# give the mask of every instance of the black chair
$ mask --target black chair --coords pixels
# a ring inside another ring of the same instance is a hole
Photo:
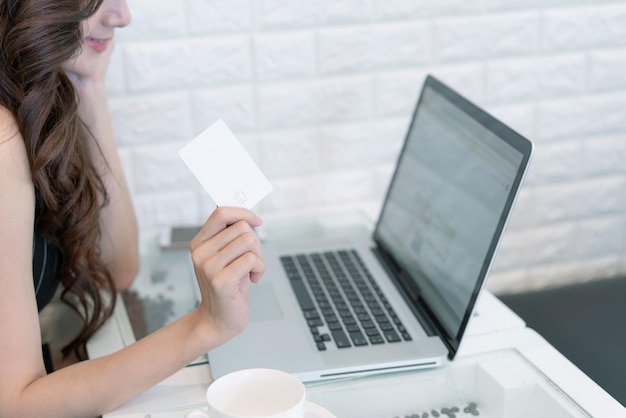
[[[45,343],[43,344],[42,345],[42,350],[44,363],[46,371],[48,374],[53,372],[54,371],[51,353],[50,350],[49,344]]]
[[[626,277],[601,279],[537,291],[513,294],[497,295],[503,302],[526,321],[527,325],[538,332],[557,349],[599,385],[621,403],[626,406],[626,323]]]

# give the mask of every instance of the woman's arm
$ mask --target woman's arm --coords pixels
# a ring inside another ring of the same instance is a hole
[[[72,66],[68,65],[66,73],[74,85],[78,98],[78,115],[85,124],[93,137],[88,138],[92,158],[109,195],[109,204],[101,211],[101,247],[103,258],[109,267],[118,289],[124,289],[130,286],[137,273],[139,265],[138,244],[138,231],[136,218],[129,190],[125,180],[113,132],[105,83],[107,70],[113,49],[113,45],[97,60],[92,60],[90,68],[79,67],[80,74],[71,70]]]
[[[260,225],[260,220],[246,209],[220,208],[215,211],[192,242],[192,257],[202,296],[202,302],[197,309],[118,352],[108,356],[67,367],[33,382],[28,388],[28,396],[23,399],[25,405],[32,405],[43,396],[48,399],[54,398],[57,392],[63,393],[53,404],[49,402],[45,409],[32,409],[33,416],[45,411],[47,417],[55,417],[49,411],[58,411],[60,417],[97,415],[110,410],[144,391],[188,364],[196,358],[233,337],[244,329],[249,317],[247,301],[250,285],[258,281],[264,270],[259,240],[251,227]],[[73,400],[71,406],[63,397]]]
[[[101,248],[104,260],[110,268],[114,280],[118,289],[126,289],[136,277],[139,265],[138,242],[138,231],[136,218],[129,190],[125,179],[112,129],[107,96],[104,84],[93,81],[90,85],[82,86],[80,93],[80,115],[89,128],[95,140],[90,143],[92,157],[109,195],[109,203],[101,212]]]
[[[260,246],[252,227],[260,225],[260,219],[245,209],[219,208],[211,216],[191,243],[192,257],[203,300],[197,309],[134,344],[108,356],[75,364],[46,375],[42,359],[40,333],[32,274],[32,236],[34,216],[34,194],[23,141],[14,124],[6,123],[10,116],[0,108],[0,290],[0,413],[1,417],[85,417],[101,415],[153,386],[204,353],[240,332],[248,321],[247,298],[250,284],[258,280],[264,269]]]

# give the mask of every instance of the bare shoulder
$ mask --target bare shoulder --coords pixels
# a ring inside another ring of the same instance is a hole
[[[9,290],[9,281],[12,286],[21,282],[15,281],[15,277],[28,277],[21,283],[29,283],[32,288],[32,271],[30,270],[32,261],[32,238],[34,219],[34,209],[35,205],[34,188],[30,173],[30,168],[23,139],[12,115],[5,109],[0,106],[0,249],[0,288]],[[4,295],[0,295],[0,305],[8,303],[4,299]],[[0,341],[4,337],[0,335]]]
[[[2,385],[0,391],[0,410],[9,411],[7,415],[16,416],[11,411],[22,390],[39,376],[44,375],[41,357],[41,343],[38,313],[34,288],[32,264],[33,257],[34,193],[25,145],[16,123],[10,112],[0,106],[0,290],[0,358],[12,360],[0,363],[0,375],[4,382],[11,382],[11,385]]]
[[[30,178],[30,171],[24,142],[16,122],[12,114],[5,108],[0,105],[0,189],[5,182],[18,181],[24,181]]]
[[[19,133],[16,122],[13,116],[8,109],[0,105],[0,143]]]
[[[33,185],[30,172],[30,167],[23,138],[11,113],[0,105],[0,216],[5,218],[23,217],[31,211],[30,207],[34,205]],[[27,215],[26,220],[31,219]]]

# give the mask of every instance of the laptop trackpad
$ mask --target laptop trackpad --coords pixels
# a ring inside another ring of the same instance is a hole
[[[283,315],[271,283],[260,283],[252,286],[251,287],[249,298],[250,317],[250,321],[258,321],[275,320],[283,318]]]

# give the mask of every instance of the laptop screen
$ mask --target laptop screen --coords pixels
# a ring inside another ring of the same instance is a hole
[[[454,356],[483,283],[531,154],[532,144],[433,78],[429,76],[426,81],[405,141],[374,236],[376,242],[401,270],[402,283],[414,300],[428,315]]]

